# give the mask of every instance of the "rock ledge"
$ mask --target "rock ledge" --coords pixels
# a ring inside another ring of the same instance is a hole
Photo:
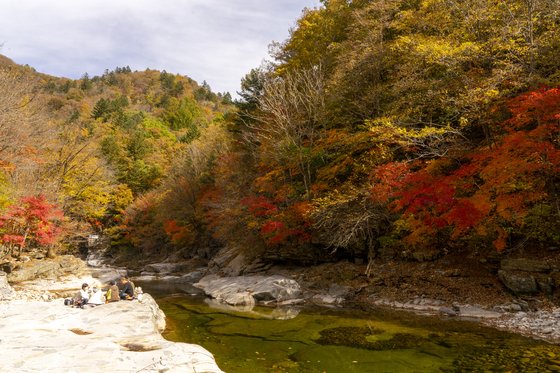
[[[176,373],[180,372],[213,373],[222,373],[209,352],[200,346],[183,343],[176,343],[165,340],[160,333],[165,328],[165,319],[163,313],[150,295],[146,294],[143,301],[122,301],[85,309],[74,308],[63,305],[62,298],[52,302],[28,301],[20,301],[0,302],[0,359],[2,371],[23,372],[157,372]]]

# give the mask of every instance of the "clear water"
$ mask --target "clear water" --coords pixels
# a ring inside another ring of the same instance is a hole
[[[291,309],[277,309],[260,307],[244,312],[217,305],[200,296],[181,295],[157,299],[168,320],[168,327],[164,335],[169,340],[199,344],[213,353],[219,366],[228,373],[267,372],[349,372],[560,372],[560,346],[554,345],[483,327],[475,323],[414,315],[407,312],[369,311],[315,308]]]

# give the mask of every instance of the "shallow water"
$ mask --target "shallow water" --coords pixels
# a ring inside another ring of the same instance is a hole
[[[199,344],[213,353],[219,366],[228,373],[265,372],[479,372],[560,372],[560,346],[553,345],[484,327],[472,322],[420,316],[405,312],[369,311],[317,308],[279,309],[260,307],[244,312],[224,307],[200,296],[181,295],[157,299],[168,320],[168,327],[164,335],[169,340]]]

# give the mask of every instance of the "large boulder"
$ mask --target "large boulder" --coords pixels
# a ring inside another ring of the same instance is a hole
[[[520,272],[510,272],[502,270],[498,271],[498,275],[503,284],[511,291],[516,294],[536,294],[538,291],[538,286],[534,276],[526,273]]]
[[[299,285],[295,280],[280,276],[249,276],[219,277],[215,275],[211,275],[203,278],[194,285],[202,290],[211,297],[229,304],[238,305],[250,303],[252,297],[256,302],[264,302],[271,301],[280,303],[299,298],[301,294],[301,289]]]
[[[0,360],[4,372],[57,372],[62,371],[85,372],[113,372],[222,373],[209,352],[200,346],[183,343],[176,343],[165,340],[160,333],[165,326],[165,317],[151,296],[146,293],[143,301],[122,301],[85,309],[73,308],[63,305],[62,299],[55,302],[12,302],[8,304],[0,304],[0,329],[2,333],[0,341]]]

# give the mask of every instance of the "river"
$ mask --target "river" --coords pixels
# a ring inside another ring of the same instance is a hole
[[[218,304],[200,295],[187,295],[196,291],[186,288],[177,289],[164,284],[142,283],[143,288],[155,296],[168,321],[164,337],[170,340],[199,344],[213,353],[220,367],[228,373],[267,372],[349,372],[560,372],[560,346],[554,345],[485,327],[473,322],[416,315],[408,312],[315,307],[281,308],[256,307],[250,310],[240,310]]]

